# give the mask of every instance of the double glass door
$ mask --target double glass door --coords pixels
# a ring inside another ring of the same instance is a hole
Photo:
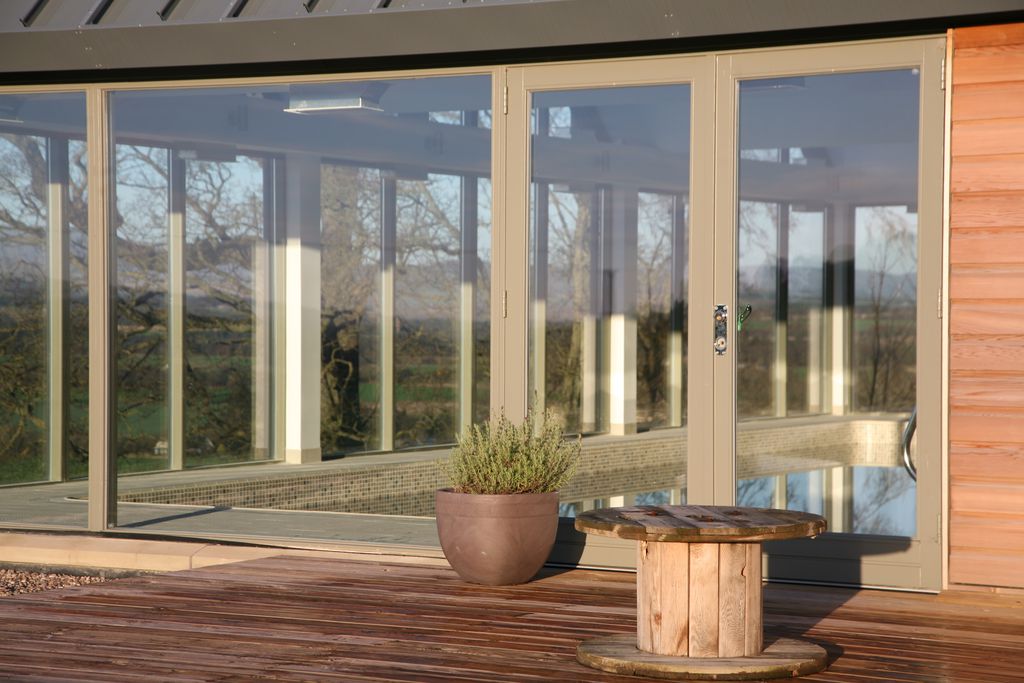
[[[593,506],[653,503],[731,504],[804,510],[826,516],[831,531],[818,539],[768,545],[766,572],[773,579],[937,589],[940,581],[940,321],[936,313],[941,264],[942,39],[509,69],[504,250],[503,291],[523,294],[504,302],[510,332],[502,341],[507,368],[527,368],[526,379],[505,370],[503,405],[550,410],[585,438],[585,464],[562,511],[567,517]],[[615,562],[616,548],[587,548],[586,563]]]

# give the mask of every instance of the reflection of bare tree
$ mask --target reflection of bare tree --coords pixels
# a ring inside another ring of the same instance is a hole
[[[770,477],[739,479],[737,483],[737,505],[755,507],[771,507],[773,502],[774,484],[774,479]]]
[[[184,260],[186,269],[185,326],[185,445],[194,465],[253,458],[254,401],[257,388],[254,384],[254,333],[257,326],[256,287],[269,281],[269,262],[257,254],[264,240],[263,209],[263,160],[240,155],[236,161],[192,161],[185,163],[186,231]]]
[[[602,247],[621,239],[626,226],[596,221],[594,205],[601,191],[563,191],[553,188],[548,193],[547,225],[537,227],[548,230],[548,283],[546,307],[545,372],[546,406],[555,411],[571,431],[591,427],[583,424],[582,404],[588,400],[597,406],[599,396],[583,397],[585,372],[601,373],[606,330],[602,318],[608,313],[610,292],[601,290],[600,274],[604,273],[606,286],[609,263],[601,263]],[[614,283],[635,290],[635,301],[626,303],[636,322],[637,421],[640,426],[651,427],[667,424],[669,345],[673,301],[672,262],[674,252],[676,197],[665,194],[640,193],[638,201],[636,283]],[[584,368],[585,344],[592,344],[593,368]],[[586,339],[588,319],[593,320],[592,339]],[[589,391],[601,392],[597,382]],[[686,303],[677,302],[683,310]]]
[[[322,209],[321,325],[322,329],[321,399],[321,446],[326,454],[379,447],[377,416],[379,398],[377,332],[379,321],[380,173],[371,169],[326,165],[322,169],[321,201]],[[361,385],[372,389],[361,396]]]
[[[461,237],[461,190],[458,176],[430,175],[424,180],[399,180],[397,193],[395,364],[396,393],[395,410],[395,443],[397,447],[452,442],[458,429],[456,380],[457,376]]]
[[[46,419],[46,284],[47,280],[46,175],[45,140],[31,136],[1,135],[0,142],[0,233],[3,251],[0,261],[0,369],[0,439],[4,445],[3,457],[0,461],[0,483],[36,480],[46,477]]]
[[[772,377],[775,345],[774,332],[775,300],[775,275],[780,212],[778,203],[742,200],[739,204],[739,258],[737,302],[740,308],[748,304],[752,306],[752,314],[736,337],[735,347],[737,352],[737,409],[740,417],[752,417],[771,414],[773,410]]]
[[[263,237],[262,162],[247,156],[235,161],[182,161],[185,174],[185,303],[185,440],[188,465],[250,458],[253,446],[253,378],[254,286],[270,277],[265,266],[257,266],[256,250]],[[170,161],[167,149],[132,145],[117,146],[117,214],[116,218],[118,282],[118,377],[119,451],[124,469],[144,469],[165,466],[166,431],[168,291]]]
[[[29,135],[1,134],[0,143],[0,321],[0,483],[38,480],[47,477],[48,324],[47,289],[49,267],[48,248],[48,139]],[[69,243],[69,299],[63,303],[68,310],[65,345],[69,355],[66,382],[68,412],[67,476],[80,476],[85,470],[87,440],[85,411],[87,359],[85,351],[87,328],[84,288],[86,211],[84,143],[73,139],[67,142],[70,179],[67,185],[67,223],[65,237]]]
[[[641,193],[639,205],[637,267],[638,278],[636,315],[637,321],[637,421],[639,425],[658,426],[667,424],[668,346],[671,330],[672,284],[672,267],[675,209],[675,198],[670,195]]]
[[[458,402],[472,398],[459,396],[456,384],[459,351],[462,239],[464,229],[487,233],[490,183],[477,180],[479,219],[476,224],[463,226],[463,181],[457,176],[429,174],[425,179],[398,178],[394,181],[396,196],[395,307],[395,447],[451,442],[458,427]],[[333,166],[323,168],[322,333],[322,445],[326,452],[349,452],[380,447],[378,411],[380,396],[378,355],[380,314],[379,268],[382,230],[391,229],[380,224],[385,174],[374,169]],[[476,254],[475,299],[480,302],[488,297],[489,259],[481,245]],[[486,363],[476,363],[476,371],[486,386]],[[476,326],[485,328],[489,321],[481,319]],[[473,351],[487,355],[486,345]],[[478,399],[486,404],[486,393]]]
[[[142,464],[153,455],[159,441],[167,442],[166,416],[167,326],[168,211],[167,150],[153,147],[118,145],[116,149],[116,213],[114,217],[117,267],[117,379],[118,451],[122,466],[142,469],[148,466]],[[165,461],[161,460],[147,467],[165,467]]]
[[[862,410],[908,411],[915,402],[915,367],[916,293],[915,269],[916,227],[906,217],[887,207],[876,207],[869,210],[867,220],[858,224],[858,229],[864,230],[863,248],[858,249],[858,276],[867,275],[867,301],[858,301],[855,349],[857,407]]]
[[[545,346],[546,405],[562,420],[570,431],[581,429],[582,356],[583,352],[583,319],[593,313],[591,273],[592,209],[593,194],[589,192],[554,192],[549,193],[549,287],[548,316]],[[558,301],[556,292],[564,286],[568,289],[566,301]]]

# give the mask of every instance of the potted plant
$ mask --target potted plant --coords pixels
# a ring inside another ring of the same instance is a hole
[[[452,486],[436,491],[436,514],[438,533],[444,554],[455,571],[466,581],[490,585],[507,585],[527,582],[543,566],[553,546],[558,522],[558,489],[573,476],[580,457],[580,440],[564,440],[561,424],[546,410],[538,418],[532,409],[523,424],[515,425],[503,413],[497,420],[474,426],[459,436],[449,459],[441,464]]]

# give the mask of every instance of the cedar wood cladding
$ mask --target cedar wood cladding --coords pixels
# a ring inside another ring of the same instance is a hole
[[[950,554],[949,577],[951,583],[1024,588],[1024,24],[958,29],[954,33],[951,151],[950,342]]]

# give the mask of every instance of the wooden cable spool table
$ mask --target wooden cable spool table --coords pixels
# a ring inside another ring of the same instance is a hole
[[[675,679],[722,680],[750,680],[799,676],[821,671],[827,664],[827,652],[815,643],[789,638],[778,638],[763,647],[761,542],[815,536],[826,530],[826,520],[818,515],[794,511],[720,506],[663,505],[600,509],[583,513],[575,520],[575,528],[584,533],[638,540],[637,571],[637,635],[615,635],[585,641],[577,648],[577,659],[583,664],[609,672]]]

